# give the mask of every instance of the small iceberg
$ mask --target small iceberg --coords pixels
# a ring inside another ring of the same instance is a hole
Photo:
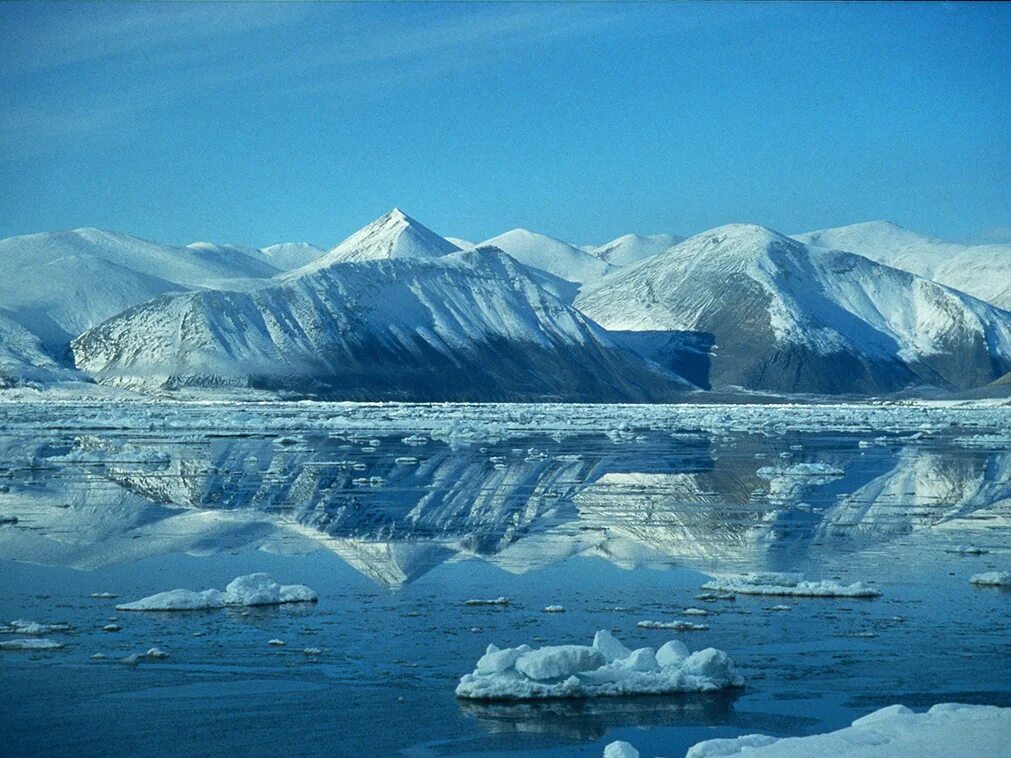
[[[713,580],[701,586],[705,590],[751,595],[814,597],[873,598],[881,596],[881,592],[860,582],[845,585],[831,580],[805,581],[802,574],[778,573],[750,573],[742,575],[731,576]]]
[[[1005,587],[1011,587],[1011,572],[987,572],[978,574],[972,576],[970,580],[971,583],[978,586]]]
[[[528,700],[704,692],[743,686],[744,680],[725,651],[709,648],[692,653],[680,641],[669,641],[655,651],[650,647],[631,651],[604,629],[595,634],[592,646],[578,645],[550,646],[534,649],[527,645],[503,649],[490,644],[473,672],[462,677],[455,693],[460,698],[483,700]]]
[[[615,741],[606,746],[604,752],[604,758],[640,758],[640,753],[630,743],[622,741]]]
[[[280,585],[267,573],[255,573],[236,578],[228,584],[224,591],[213,589],[198,591],[179,589],[163,592],[129,603],[117,605],[116,609],[122,611],[185,611],[214,609],[229,606],[259,606],[318,601],[317,593],[305,585]]]
[[[859,756],[886,758],[915,758],[926,755],[949,756],[994,756],[1006,754],[1008,736],[1011,732],[1011,709],[992,706],[945,703],[932,706],[926,713],[916,713],[902,705],[888,706],[856,720],[848,727],[836,731],[803,737],[781,738],[755,734],[735,738],[706,740],[689,749],[686,758],[727,758],[731,756],[754,756],[758,758],[773,758],[791,756]]]

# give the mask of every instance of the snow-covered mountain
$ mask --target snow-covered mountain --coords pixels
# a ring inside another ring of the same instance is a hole
[[[482,246],[491,246],[501,249],[524,265],[542,270],[567,281],[582,285],[596,280],[613,271],[614,267],[599,258],[562,241],[546,235],[521,229],[514,229],[482,242]]]
[[[625,266],[633,264],[658,254],[683,241],[684,237],[664,233],[653,235],[626,234],[603,245],[590,248],[587,252],[604,261],[616,266]]]
[[[418,241],[436,236],[398,212],[388,214],[353,237],[364,247],[358,253],[343,243],[327,267],[319,261],[279,277],[275,284],[247,290],[194,292],[158,298],[131,309],[82,334],[72,343],[76,365],[108,383],[153,387],[233,385],[313,391],[335,398],[508,399],[530,398],[639,399],[672,396],[687,385],[612,343],[604,331],[538,285],[527,270],[497,249],[484,248],[437,257],[396,255],[407,234],[411,252],[418,252]]]
[[[344,263],[402,258],[427,258],[443,256],[461,249],[405,214],[399,208],[395,208],[348,237],[324,255],[311,262],[299,273],[322,270],[336,263]]]
[[[61,379],[70,380],[80,377],[74,372],[61,367],[45,350],[40,339],[18,323],[8,318],[0,310],[0,388],[15,386],[27,383],[44,383]]]
[[[57,357],[72,337],[135,304],[170,291],[232,285],[238,280],[254,277],[269,277],[280,272],[264,261],[231,247],[200,244],[189,247],[168,246],[118,233],[88,228],[66,232],[42,233],[0,240],[0,306],[10,318],[39,338],[45,350]]]
[[[885,221],[874,221],[794,235],[794,238],[807,244],[853,252],[884,264],[922,276],[962,291],[1011,311],[1011,244],[964,245],[946,241],[917,233]]]
[[[287,271],[299,268],[312,262],[326,253],[324,249],[307,242],[289,242],[269,246],[259,249],[260,254],[272,265],[283,271]]]
[[[462,238],[450,236],[446,236],[445,239],[453,244],[462,250],[466,249],[470,249],[476,246],[476,243],[470,240]]]
[[[709,359],[710,382],[714,386],[736,385],[752,389],[827,393],[886,392],[921,384],[963,389],[991,382],[1011,367],[1011,313],[939,284],[850,253],[809,246],[759,226],[733,224],[699,234],[667,251],[584,289],[574,305],[609,330],[695,332],[716,340]]]

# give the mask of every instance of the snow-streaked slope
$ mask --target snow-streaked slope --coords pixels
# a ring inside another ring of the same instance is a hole
[[[191,247],[173,247],[121,234],[89,228],[66,232],[43,233],[0,240],[0,305],[10,318],[41,338],[47,349],[58,350],[77,334],[128,307],[163,293],[197,287],[222,286],[243,278],[272,276],[279,271],[269,264],[231,248],[206,245]]]
[[[684,237],[664,233],[653,235],[626,234],[600,246],[591,248],[587,252],[604,261],[616,266],[624,266],[636,263],[660,253],[683,241]]]
[[[582,285],[596,280],[614,270],[612,266],[596,257],[567,243],[546,235],[521,229],[514,229],[485,241],[482,245],[497,247],[527,266],[540,269],[563,279]]]
[[[562,398],[629,399],[668,397],[685,385],[610,342],[603,331],[539,286],[524,268],[500,251],[486,248],[435,258],[399,258],[307,267],[280,278],[277,284],[255,290],[194,292],[152,300],[90,330],[73,342],[76,364],[102,381],[141,387],[163,387],[227,385],[293,389],[349,398],[474,399]]]
[[[324,269],[336,263],[342,263],[401,258],[424,258],[437,257],[458,251],[458,247],[405,214],[400,210],[395,208],[350,236],[326,253],[298,271],[299,274]]]
[[[324,249],[307,242],[289,242],[263,247],[259,252],[267,261],[282,271],[289,271],[308,264],[327,253]]]
[[[453,244],[461,250],[470,249],[476,247],[476,243],[470,240],[458,237],[446,236],[445,239]]]
[[[35,382],[45,382],[61,379],[75,379],[74,372],[61,368],[45,350],[39,338],[20,325],[0,312],[0,388]]]
[[[812,247],[759,226],[736,224],[707,231],[583,291],[574,304],[607,329],[637,331],[697,331],[715,338],[709,377],[713,386],[737,385],[755,389],[830,393],[891,391],[919,383],[959,389],[986,384],[1011,368],[1011,314],[960,292],[854,254]]]
[[[1011,244],[963,245],[927,236],[908,230],[886,221],[874,221],[794,235],[794,238],[807,244],[854,252],[884,264],[922,276],[962,291],[1011,311]]]

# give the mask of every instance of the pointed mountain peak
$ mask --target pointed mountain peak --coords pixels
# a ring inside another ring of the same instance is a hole
[[[324,255],[297,271],[301,273],[319,270],[334,264],[407,257],[412,258],[438,257],[459,251],[458,247],[412,218],[398,208],[394,208],[348,237]]]

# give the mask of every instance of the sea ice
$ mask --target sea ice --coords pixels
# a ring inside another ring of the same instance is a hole
[[[805,581],[802,574],[776,573],[749,573],[741,575],[719,578],[702,585],[703,590],[730,592],[739,594],[756,595],[810,597],[836,597],[871,598],[880,596],[882,592],[871,588],[860,582],[844,585],[833,580]]]
[[[743,755],[756,758],[799,758],[803,756],[823,755],[838,758],[921,758],[925,756],[994,756],[1006,754],[1011,727],[1011,709],[992,706],[945,703],[932,706],[926,713],[916,713],[901,705],[888,706],[856,720],[848,727],[836,731],[804,737],[778,738],[762,735],[749,735],[732,739],[718,739],[701,742],[689,749],[686,758],[724,758]]]
[[[301,602],[316,602],[319,596],[306,585],[280,585],[267,573],[255,573],[235,578],[224,590],[210,589],[199,592],[185,589],[178,589],[160,593],[129,603],[115,606],[118,611],[182,611],[211,609],[229,606],[249,606],[272,605]]]
[[[639,758],[640,754],[630,743],[622,741],[615,741],[606,746],[604,752],[604,758]]]
[[[526,700],[710,691],[743,685],[743,679],[725,652],[711,648],[689,654],[686,646],[673,640],[655,652],[650,647],[631,651],[603,629],[595,635],[593,646],[563,645],[532,649],[526,646],[501,650],[491,644],[473,672],[462,677],[456,691],[457,697],[486,700]]]
[[[650,620],[645,620],[637,622],[638,627],[646,629],[666,629],[678,631],[704,631],[709,629],[708,625],[685,621],[669,621],[669,622]]]
[[[499,597],[492,599],[471,599],[465,601],[464,605],[469,606],[505,606],[511,604],[511,599],[504,597]]]
[[[969,555],[979,555],[988,554],[989,550],[975,546],[967,545],[959,545],[952,548],[945,549],[946,553]]]
[[[549,613],[561,613],[565,612],[564,606],[558,605],[549,605],[544,608],[543,611]]]
[[[970,580],[974,585],[983,586],[1011,587],[1011,572],[986,572],[978,574],[972,576]]]
[[[65,646],[61,643],[53,640],[42,638],[22,638],[18,639],[0,641],[0,650],[48,651],[60,649]]]
[[[70,630],[70,626],[64,623],[50,624],[45,624],[33,621],[22,619],[14,619],[8,625],[0,626],[0,633],[15,634],[34,636]]]

